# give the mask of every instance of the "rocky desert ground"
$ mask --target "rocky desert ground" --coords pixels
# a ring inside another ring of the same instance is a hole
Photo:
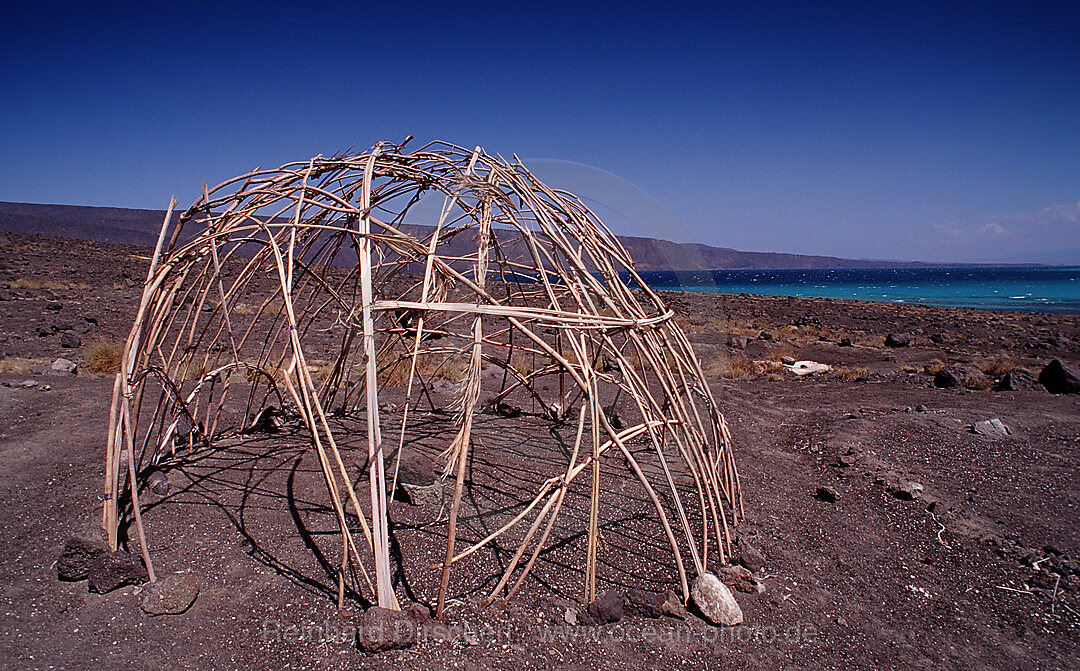
[[[581,543],[570,536],[543,553],[534,578],[506,609],[481,609],[478,601],[511,548],[496,548],[459,583],[444,622],[424,621],[413,646],[371,654],[356,649],[357,603],[337,614],[331,553],[335,529],[315,462],[300,431],[289,429],[217,452],[199,452],[168,472],[165,494],[148,493],[147,519],[157,569],[196,597],[180,614],[157,614],[146,583],[93,594],[85,581],[60,581],[58,559],[70,538],[99,539],[103,455],[115,352],[130,328],[148,263],[149,249],[0,232],[0,533],[0,659],[10,669],[155,668],[184,669],[527,668],[636,669],[642,668],[839,669],[853,668],[1074,669],[1080,661],[1080,394],[1065,392],[1080,363],[1080,317],[737,295],[665,294],[696,348],[733,434],[747,518],[736,530],[736,563],[747,570],[728,576],[745,619],[741,626],[713,628],[693,612],[641,607],[642,594],[661,595],[673,582],[658,539],[646,532],[641,495],[616,487],[623,514],[604,521],[603,584],[623,606],[621,620],[592,626],[579,599]],[[491,506],[510,506],[519,492],[515,478],[556,437],[539,417],[524,416],[508,430],[505,418],[493,417],[477,429],[483,439],[504,448],[499,465],[514,477],[475,479],[475,497]],[[446,532],[433,507],[395,500],[390,510],[396,540],[413,576],[435,557]],[[401,583],[401,596],[427,607],[434,595],[429,580]],[[794,371],[805,360],[829,367],[802,377]],[[432,444],[446,427],[431,417]]]

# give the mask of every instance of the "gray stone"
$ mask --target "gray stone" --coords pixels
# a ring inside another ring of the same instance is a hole
[[[997,418],[984,420],[974,423],[971,427],[971,431],[980,435],[996,437],[1005,437],[1011,435],[1012,431]]]
[[[74,362],[64,358],[58,358],[51,364],[50,373],[58,375],[75,375],[77,372],[77,364]]]
[[[661,596],[661,612],[666,616],[682,620],[687,620],[688,614],[685,605],[681,599],[669,587]]]
[[[98,540],[82,537],[72,537],[65,542],[57,563],[57,574],[59,581],[72,582],[86,580],[89,574],[90,566],[94,559],[106,551],[106,546]]]
[[[911,501],[920,497],[924,489],[922,484],[915,481],[907,481],[892,487],[891,492],[895,498],[906,501]]]
[[[446,483],[440,479],[429,485],[416,485],[405,483],[399,483],[399,489],[404,496],[405,500],[411,505],[420,506],[429,506],[438,507],[442,505],[445,499]]]
[[[186,612],[194,603],[199,593],[200,583],[194,576],[183,574],[173,574],[160,579],[144,588],[140,606],[143,611],[151,615],[174,615]]]
[[[645,590],[637,589],[632,589],[627,592],[624,605],[624,612],[630,615],[652,619],[660,618],[663,614],[661,606],[662,602],[660,595]]]
[[[72,349],[77,348],[81,346],[81,340],[79,336],[69,332],[64,332],[61,336],[60,341],[61,347]]]
[[[147,485],[150,491],[156,495],[160,496],[164,496],[168,494],[170,490],[170,483],[166,474],[161,471],[154,471],[147,477]]]
[[[372,606],[359,619],[356,632],[358,648],[366,652],[375,652],[392,649],[404,649],[413,645],[417,638],[417,622],[406,613]]]
[[[90,564],[88,574],[88,588],[90,592],[104,594],[124,586],[145,583],[148,579],[147,571],[140,558],[125,551],[120,550],[115,552],[104,552],[93,559]]]
[[[794,365],[796,362],[796,358],[789,356],[781,356],[781,362],[786,365]]]
[[[1080,372],[1070,366],[1066,365],[1058,359],[1054,359],[1044,367],[1037,380],[1052,394],[1075,394],[1080,393]]]
[[[711,573],[703,573],[694,580],[691,590],[691,596],[695,604],[707,621],[715,625],[730,626],[741,624],[743,620],[743,613],[729,588],[715,575]]]

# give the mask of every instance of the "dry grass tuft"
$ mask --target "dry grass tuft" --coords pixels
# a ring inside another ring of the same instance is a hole
[[[934,358],[925,365],[923,369],[924,373],[935,375],[939,372],[944,369],[946,365],[944,361],[939,358]]]
[[[862,377],[867,377],[871,372],[869,368],[865,367],[855,367],[851,368],[843,367],[834,367],[833,370],[834,376],[841,380],[852,381]]]
[[[1010,372],[1017,366],[1016,362],[1011,360],[1006,357],[997,356],[981,362],[978,367],[986,375],[992,377],[1000,376]]]
[[[4,359],[0,361],[0,373],[20,375],[28,375],[33,372],[29,361],[21,359]]]
[[[744,355],[731,355],[720,350],[704,367],[704,371],[708,377],[728,379],[749,378],[761,372],[758,364]]]
[[[105,375],[114,373],[120,370],[123,353],[123,345],[104,340],[98,340],[85,347],[85,363],[82,370],[97,375]]]

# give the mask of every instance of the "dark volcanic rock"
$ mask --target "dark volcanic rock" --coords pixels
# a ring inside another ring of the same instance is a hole
[[[980,370],[969,366],[958,365],[945,368],[935,374],[934,385],[939,388],[958,388],[985,389],[989,387],[989,382]]]
[[[1058,359],[1054,359],[1044,367],[1037,380],[1052,394],[1075,394],[1080,393],[1080,373],[1075,369],[1066,365]]]
[[[357,647],[366,652],[375,652],[392,649],[404,649],[413,645],[417,638],[417,625],[415,620],[406,613],[373,606],[360,617],[357,627]]]
[[[750,571],[755,572],[761,569],[765,563],[764,555],[753,545],[750,542],[740,539],[739,543],[740,551],[740,563]]]
[[[821,486],[816,489],[815,497],[820,500],[829,503],[835,503],[839,498],[839,494],[834,490],[826,486]]]
[[[92,561],[107,550],[104,544],[97,540],[81,537],[72,537],[65,542],[57,563],[57,574],[59,580],[69,582],[81,581],[87,579]]]
[[[61,336],[60,343],[63,348],[75,349],[81,346],[81,340],[79,336],[69,332],[64,332]]]
[[[851,337],[845,336],[840,339],[839,344],[840,347],[854,347],[854,342]]]
[[[578,614],[579,623],[587,625],[601,625],[616,622],[623,618],[624,602],[622,594],[614,590],[608,590],[592,602],[583,613]]]
[[[116,552],[105,552],[94,558],[90,565],[88,575],[88,588],[90,592],[102,594],[110,592],[123,586],[143,583],[148,580],[148,574],[140,558],[125,551],[120,550]]]
[[[1028,370],[1021,368],[1016,368],[1004,374],[993,386],[993,391],[1002,391],[1039,390],[1043,389],[1036,376]]]
[[[627,594],[624,605],[624,612],[627,614],[640,617],[653,619],[660,618],[663,614],[661,596],[655,593],[639,589],[630,589]]]
[[[418,624],[422,624],[431,619],[431,612],[427,605],[416,602],[409,602],[403,607],[402,612],[406,613],[411,618]]]
[[[906,334],[895,334],[891,333],[886,336],[884,343],[886,347],[897,348],[910,346],[911,337]]]

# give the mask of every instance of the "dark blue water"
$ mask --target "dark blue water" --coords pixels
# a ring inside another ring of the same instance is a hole
[[[1080,267],[951,267],[917,268],[772,270],[660,271],[641,273],[645,281],[655,289],[724,293],[744,293],[764,295],[832,298],[956,307],[1080,314]]]

